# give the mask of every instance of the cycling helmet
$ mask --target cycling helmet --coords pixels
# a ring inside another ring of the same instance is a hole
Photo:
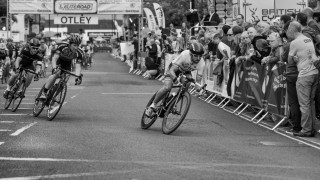
[[[189,47],[190,53],[194,55],[198,55],[200,56],[204,54],[204,50],[203,45],[198,42],[192,42]]]
[[[40,45],[40,43],[38,39],[34,38],[32,40],[31,38],[29,45],[30,43],[30,46],[34,48],[38,48]]]
[[[8,42],[13,42],[13,39],[12,38],[8,38],[7,41]]]
[[[6,49],[6,44],[4,43],[0,43],[0,48],[1,50]]]
[[[69,44],[73,44],[72,43],[79,45],[80,43],[81,45],[82,39],[79,35],[73,34],[69,37]]]

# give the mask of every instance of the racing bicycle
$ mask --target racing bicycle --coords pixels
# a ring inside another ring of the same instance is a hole
[[[69,79],[70,75],[71,75],[77,78],[76,81],[76,85],[80,85],[82,81],[82,74],[79,76],[70,72],[70,71],[62,69],[62,68],[58,66],[56,70],[61,70],[61,73],[58,81],[55,82],[48,91],[46,100],[42,100],[40,97],[43,91],[44,91],[45,86],[44,84],[40,91],[36,96],[33,111],[33,116],[36,117],[40,115],[46,105],[48,107],[47,112],[47,117],[50,121],[54,119],[56,117],[64,103],[67,91],[67,83]]]
[[[26,86],[26,75],[29,73],[36,75],[36,73],[32,70],[26,69],[20,66],[18,70],[19,73],[18,76],[15,81],[13,86],[10,89],[10,93],[9,91],[8,97],[5,101],[4,109],[8,109],[10,106],[11,104],[11,111],[14,112],[17,110],[20,105],[22,100],[25,96]]]
[[[147,104],[146,108],[143,113],[141,120],[141,129],[147,129],[153,125],[155,121],[159,118],[163,118],[162,125],[162,132],[167,135],[172,133],[181,125],[185,118],[189,110],[191,102],[191,96],[188,91],[190,84],[195,80],[186,78],[187,77],[181,74],[180,73],[179,77],[181,84],[173,86],[171,91],[168,92],[160,103],[160,105],[156,107],[152,115],[149,118],[145,113],[146,111],[153,101],[156,95],[156,93],[153,95]]]

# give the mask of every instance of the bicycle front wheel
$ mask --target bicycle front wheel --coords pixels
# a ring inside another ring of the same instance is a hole
[[[47,111],[47,116],[49,120],[50,121],[54,119],[60,110],[62,106],[63,106],[67,91],[67,87],[65,84],[61,84],[54,93],[49,103],[49,107]]]
[[[157,118],[157,116],[155,116],[151,118],[147,117],[147,115],[145,113],[147,109],[147,107],[149,107],[155,98],[156,94],[156,92],[151,98],[147,104],[147,105],[144,111],[143,110],[143,114],[141,120],[141,128],[143,129],[147,129],[153,125]]]
[[[176,104],[176,100],[172,101],[163,119],[162,124],[162,132],[167,135],[170,134],[176,130],[181,124],[185,118],[189,110],[191,102],[191,96],[189,92],[185,92],[185,93],[181,95]]]
[[[23,83],[22,83],[18,85],[16,90],[13,92],[11,106],[11,111],[14,112],[17,110],[21,103],[23,98],[24,98],[25,93],[26,89]]]
[[[40,100],[40,97],[43,91],[44,91],[45,86],[44,84],[40,91],[36,96],[35,98],[35,102],[33,110],[33,116],[35,117],[39,116],[40,112],[41,113],[45,106],[45,102]]]

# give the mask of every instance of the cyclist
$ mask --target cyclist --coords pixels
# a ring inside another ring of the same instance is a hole
[[[13,45],[13,40],[10,38],[8,38],[7,41],[7,48],[9,52],[9,58],[13,61],[14,61],[18,54],[18,48],[14,43]]]
[[[17,58],[15,62],[15,67],[9,79],[7,84],[7,88],[4,93],[4,98],[7,99],[10,91],[10,89],[14,84],[15,81],[18,76],[19,75],[15,73],[15,69],[19,68],[20,66],[26,69],[32,70],[34,71],[35,69],[33,63],[33,61],[37,61],[42,59],[41,58],[38,54],[38,49],[40,45],[39,40],[35,38],[32,38],[29,43],[27,43],[25,47],[21,50],[21,52]],[[34,75],[29,73],[28,73],[26,77],[26,88],[30,85]]]
[[[204,50],[203,45],[198,42],[192,42],[190,45],[189,50],[185,50],[179,55],[175,58],[169,66],[168,72],[165,76],[164,81],[163,79],[164,85],[156,94],[155,98],[153,102],[147,109],[145,114],[149,117],[150,117],[156,108],[157,103],[161,101],[167,93],[167,92],[171,91],[174,82],[175,84],[179,83],[178,76],[181,73],[185,74],[187,79],[192,79],[191,71],[195,70],[199,70],[198,71],[196,79],[197,82],[201,81],[201,80],[205,66],[205,63],[202,57],[203,53],[204,55]]]
[[[78,35],[72,34],[69,38],[69,43],[63,43],[59,44],[57,49],[54,53],[52,60],[52,65],[54,69],[56,69],[56,65],[60,65],[62,69],[66,70],[71,71],[71,68],[73,60],[76,59],[77,62],[76,67],[76,75],[80,75],[81,71],[81,66],[80,64],[82,60],[84,55],[83,51],[79,48],[79,46],[82,40],[80,36]],[[46,100],[47,98],[47,93],[48,91],[54,83],[55,81],[59,76],[61,72],[60,70],[55,70],[54,70],[52,75],[48,77],[47,81],[46,82],[44,90],[41,96],[40,97],[41,100]],[[76,86],[80,84],[77,84],[78,80],[77,78],[76,81]]]
[[[7,77],[9,72],[9,64],[10,66],[9,61],[10,63],[9,57],[9,53],[7,48],[6,47],[5,43],[0,43],[0,58],[1,78],[3,77],[1,76]]]
[[[41,69],[44,70],[45,62],[45,57],[47,53],[48,49],[48,46],[46,45],[44,40],[42,39],[41,41],[40,39],[39,55],[42,57],[41,61],[37,61],[36,68],[36,73],[39,74]],[[39,75],[35,76],[34,80],[37,81],[39,80]]]

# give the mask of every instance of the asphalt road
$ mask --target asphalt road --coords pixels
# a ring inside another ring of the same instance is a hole
[[[100,53],[95,56],[93,67],[83,72],[85,77],[81,86],[74,86],[74,78],[70,79],[65,105],[54,121],[47,121],[45,111],[37,119],[31,116],[33,104],[33,99],[45,80],[41,79],[30,86],[27,91],[27,96],[19,110],[14,113],[8,110],[0,110],[0,179],[124,179],[134,180],[151,179],[255,179],[320,179],[320,161],[319,150],[285,137],[247,121],[195,98],[192,99],[191,107],[186,119],[176,132],[171,135],[164,135],[161,131],[161,118],[148,130],[140,130],[140,119],[145,106],[152,94],[161,87],[161,82],[154,80],[146,80],[140,76],[129,74],[129,66],[117,59],[112,58],[109,54]],[[4,85],[0,85],[0,91],[4,92]],[[1,96],[0,103],[5,102]]]

